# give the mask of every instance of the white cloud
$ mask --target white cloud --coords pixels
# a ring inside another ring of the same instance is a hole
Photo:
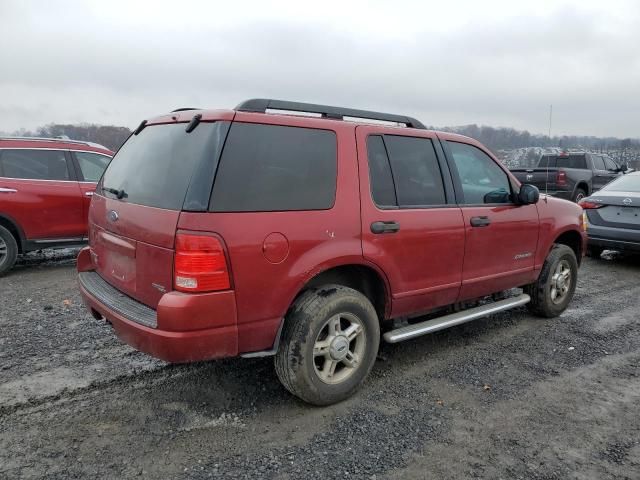
[[[538,132],[546,131],[548,104],[554,103],[554,132],[561,134],[638,136],[640,61],[636,51],[640,41],[640,6],[635,2],[550,1],[416,2],[144,2],[24,2],[4,0],[0,5],[0,130],[10,131],[55,122],[95,122],[135,126],[141,119],[182,105],[229,109],[243,99],[264,96],[341,105],[415,115],[430,125],[446,125],[474,123],[509,126]]]

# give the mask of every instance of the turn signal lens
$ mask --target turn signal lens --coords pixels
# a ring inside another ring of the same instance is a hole
[[[223,247],[219,239],[213,236],[179,233],[176,236],[176,245],[174,261],[174,285],[176,290],[186,292],[206,292],[230,289],[230,279]]]

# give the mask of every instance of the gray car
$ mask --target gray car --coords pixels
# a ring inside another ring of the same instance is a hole
[[[633,172],[611,182],[600,190],[582,200],[580,204],[583,208],[587,226],[588,242],[588,255],[598,258],[604,249],[640,252],[640,172]]]

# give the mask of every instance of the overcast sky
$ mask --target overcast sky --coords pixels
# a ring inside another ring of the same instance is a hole
[[[553,104],[553,134],[578,134],[640,138],[640,1],[476,1],[414,2],[296,1],[279,2],[113,1],[84,2],[0,0],[0,132],[34,128],[51,122],[68,123],[87,122],[135,127],[142,119],[180,107],[232,108],[244,98],[265,97],[330,104],[413,115],[432,126],[480,124],[526,129],[535,133],[547,133],[549,104]]]

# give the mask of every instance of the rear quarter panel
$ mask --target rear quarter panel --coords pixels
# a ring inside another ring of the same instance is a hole
[[[239,353],[257,351],[271,348],[281,321],[297,294],[309,280],[322,271],[338,265],[363,263],[361,240],[360,206],[354,125],[343,122],[238,112],[235,121],[286,125],[334,130],[337,142],[337,186],[334,206],[330,210],[226,213],[181,213],[178,228],[184,230],[214,232],[222,238],[226,246],[237,303]],[[284,259],[277,261],[268,261],[269,252],[285,252]]]

